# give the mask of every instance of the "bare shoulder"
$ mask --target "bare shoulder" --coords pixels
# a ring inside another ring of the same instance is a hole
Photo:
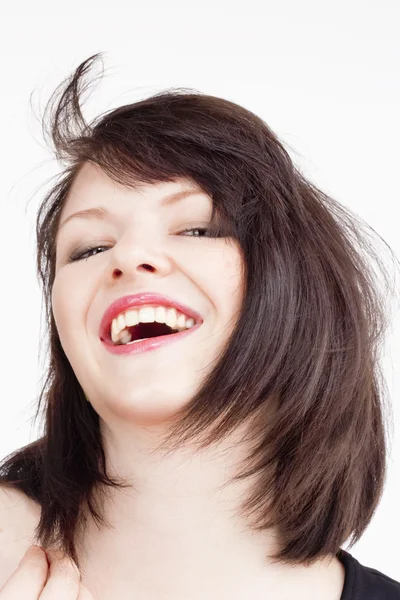
[[[0,589],[11,574],[14,572],[27,548],[36,541],[34,537],[35,530],[40,518],[40,508],[38,504],[30,499],[22,491],[4,485],[0,485]]]

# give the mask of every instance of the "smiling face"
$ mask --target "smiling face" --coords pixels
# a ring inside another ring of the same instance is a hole
[[[99,415],[107,422],[124,420],[140,425],[160,424],[170,419],[196,392],[204,378],[212,369],[235,326],[243,298],[242,253],[236,240],[226,237],[213,237],[203,231],[199,236],[196,228],[207,228],[210,222],[212,202],[209,196],[187,180],[141,186],[134,190],[116,183],[94,165],[86,163],[77,176],[72,186],[62,212],[57,238],[56,272],[52,293],[52,308],[62,346],[79,382]],[[109,352],[100,338],[99,329],[105,310],[120,297],[139,292],[152,292],[164,294],[197,311],[203,319],[202,325],[191,333],[174,342],[150,351],[118,356]],[[70,218],[75,212],[97,207],[103,209],[95,216]],[[193,192],[169,202],[165,198],[184,190]]]

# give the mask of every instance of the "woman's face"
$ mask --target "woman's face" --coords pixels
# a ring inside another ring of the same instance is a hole
[[[57,239],[56,275],[52,292],[53,313],[63,349],[81,385],[98,414],[107,422],[123,420],[142,425],[160,424],[174,416],[175,412],[191,399],[217,359],[237,321],[242,300],[242,255],[237,242],[231,238],[202,237],[204,232],[181,233],[186,229],[207,227],[211,213],[211,199],[187,180],[143,186],[134,191],[116,183],[93,164],[86,163],[75,179],[62,212]],[[112,302],[121,297],[139,292],[152,292],[164,294],[193,309],[202,316],[203,323],[197,330],[179,340],[153,350],[124,356],[110,353],[101,340],[99,329],[104,312]],[[73,218],[64,223],[74,212],[101,206],[109,212],[105,217]],[[162,204],[163,197],[184,189],[198,190],[182,199],[168,204]],[[91,246],[99,249],[85,254],[82,260],[69,262],[70,256],[85,252]]]

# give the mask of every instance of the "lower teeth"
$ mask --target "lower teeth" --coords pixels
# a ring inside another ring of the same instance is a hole
[[[136,340],[130,341],[132,336],[130,332],[128,331],[124,331],[121,335],[119,341],[116,345],[131,345],[135,343],[144,341],[148,339],[150,338],[144,338]],[[173,333],[178,333],[183,330],[173,330]],[[154,337],[158,337],[160,336],[156,336]]]
[[[143,338],[141,339],[132,341],[125,344],[121,344],[124,345],[131,345],[137,343],[137,342],[141,342],[147,339],[150,339],[148,338]]]

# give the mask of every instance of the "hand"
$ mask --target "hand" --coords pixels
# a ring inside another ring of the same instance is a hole
[[[46,550],[46,553],[37,546],[31,546],[26,552],[17,568],[0,590],[0,600],[94,600],[92,595],[81,582],[79,570],[73,561],[56,550]]]

